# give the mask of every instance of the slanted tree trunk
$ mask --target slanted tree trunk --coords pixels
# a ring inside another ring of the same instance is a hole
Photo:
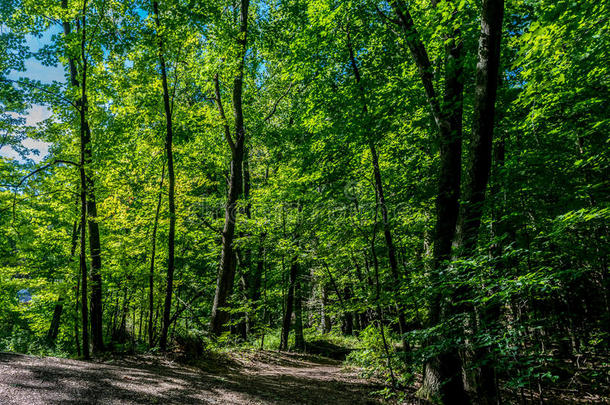
[[[159,187],[160,188],[156,207],[152,234],[151,247],[151,259],[149,275],[149,316],[148,329],[149,347],[154,347],[154,323],[153,319],[154,307],[154,272],[155,264],[156,242],[156,235],[158,226],[158,222],[161,204],[163,184],[165,172],[165,162],[162,168],[162,174]]]
[[[396,253],[391,230],[390,228],[388,211],[386,203],[378,156],[373,137],[372,131],[368,122],[369,118],[367,102],[364,89],[361,83],[361,76],[355,56],[348,26],[347,37],[347,44],[351,65],[359,91],[359,93],[363,106],[363,119],[369,130],[368,144],[371,155],[373,172],[375,183],[375,194],[380,206],[382,214],[382,223],[390,267],[391,273],[394,283],[394,293],[396,297],[400,332],[404,351],[408,351],[408,344],[403,335],[407,332],[403,306],[400,300],[400,279],[396,257]]]
[[[167,339],[170,320],[171,305],[173,289],[174,266],[175,244],[175,224],[176,220],[175,205],[175,180],[173,156],[173,134],[172,111],[170,103],[170,96],[167,78],[167,73],[164,52],[164,44],[161,32],[160,34],[161,27],[158,2],[153,0],[153,10],[155,23],[157,31],[159,65],[161,74],[163,93],[163,100],[166,124],[166,135],[165,144],[168,172],[168,198],[169,220],[168,245],[167,281],[162,323],[162,328],[160,338],[160,346],[161,350],[167,350]]]
[[[226,139],[232,151],[231,171],[229,181],[228,197],[225,210],[225,221],[222,234],[222,249],[218,276],[210,323],[211,330],[214,335],[220,335],[230,315],[226,310],[227,301],[232,292],[235,274],[235,255],[233,244],[237,213],[237,202],[242,191],[242,169],[245,137],[244,120],[242,105],[243,74],[247,47],[248,16],[249,0],[241,0],[239,34],[236,41],[239,48],[237,64],[237,72],[233,82],[233,107],[235,126],[235,141],[231,136],[228,124],[222,106],[218,74],[215,77],[216,102],[224,127]]]

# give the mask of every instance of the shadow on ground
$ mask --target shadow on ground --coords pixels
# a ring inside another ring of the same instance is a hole
[[[183,365],[165,358],[149,356],[136,356],[112,360],[101,363],[0,353],[0,403],[5,404],[272,404],[374,404],[380,401],[371,398],[370,393],[382,387],[356,377],[355,372],[347,372],[341,369],[340,363],[308,356],[282,354],[274,352],[259,352],[229,363],[224,367],[212,370]]]

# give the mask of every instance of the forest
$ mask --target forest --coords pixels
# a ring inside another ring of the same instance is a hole
[[[376,385],[359,396],[362,403],[517,404],[607,403],[610,399],[610,64],[610,2],[585,0],[0,0],[0,370],[20,353],[58,361],[111,362],[173,359],[216,366],[237,356],[302,356],[282,359],[333,359]],[[250,403],[356,403],[356,399],[321,402],[294,392],[291,400],[266,397]],[[9,371],[0,372],[0,403],[13,403],[7,393]],[[209,403],[185,394],[163,403]],[[127,396],[117,403],[145,403]],[[243,403],[229,396],[221,403]]]

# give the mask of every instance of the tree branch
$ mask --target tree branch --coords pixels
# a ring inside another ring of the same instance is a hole
[[[263,122],[267,122],[275,113],[279,104],[289,93],[294,83],[292,81],[286,90],[275,102],[271,110],[264,119]]]
[[[235,144],[232,138],[230,133],[230,129],[227,121],[221,98],[219,80],[217,72],[214,77],[215,95],[215,100],[222,122],[225,134],[225,137],[233,153],[235,150]]]
[[[61,101],[69,104],[74,107],[78,112],[79,106],[75,103],[68,99],[64,97],[37,85],[31,82],[27,81],[22,81],[3,78],[0,77],[0,81],[8,83],[13,83],[19,85],[30,87],[43,92],[56,98]]]

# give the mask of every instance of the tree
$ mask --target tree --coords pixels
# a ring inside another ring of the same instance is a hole
[[[214,76],[216,103],[225,133],[225,137],[231,151],[231,168],[229,180],[227,201],[225,211],[225,219],[222,234],[222,247],[220,265],[210,321],[211,329],[214,334],[220,335],[224,326],[228,320],[229,316],[226,308],[228,296],[232,293],[235,273],[235,253],[233,245],[237,215],[237,202],[242,192],[242,186],[243,176],[242,167],[244,156],[245,133],[242,95],[245,58],[247,50],[248,16],[249,0],[241,0],[239,15],[239,33],[236,39],[238,50],[237,55],[236,72],[233,82],[233,92],[232,96],[235,131],[234,137],[231,135],[228,123],[223,109],[218,74]]]
[[[166,350],[170,316],[173,287],[174,271],[175,239],[175,223],[176,219],[175,204],[175,179],[172,147],[173,139],[172,111],[170,104],[170,97],[163,48],[163,41],[159,31],[161,27],[159,16],[159,7],[157,1],[153,1],[153,10],[158,40],[159,64],[161,75],[163,90],[163,102],[165,114],[166,126],[166,135],[165,144],[169,179],[168,190],[169,221],[168,248],[167,280],[165,302],[164,306],[162,328],[160,338],[160,346],[162,350]]]

